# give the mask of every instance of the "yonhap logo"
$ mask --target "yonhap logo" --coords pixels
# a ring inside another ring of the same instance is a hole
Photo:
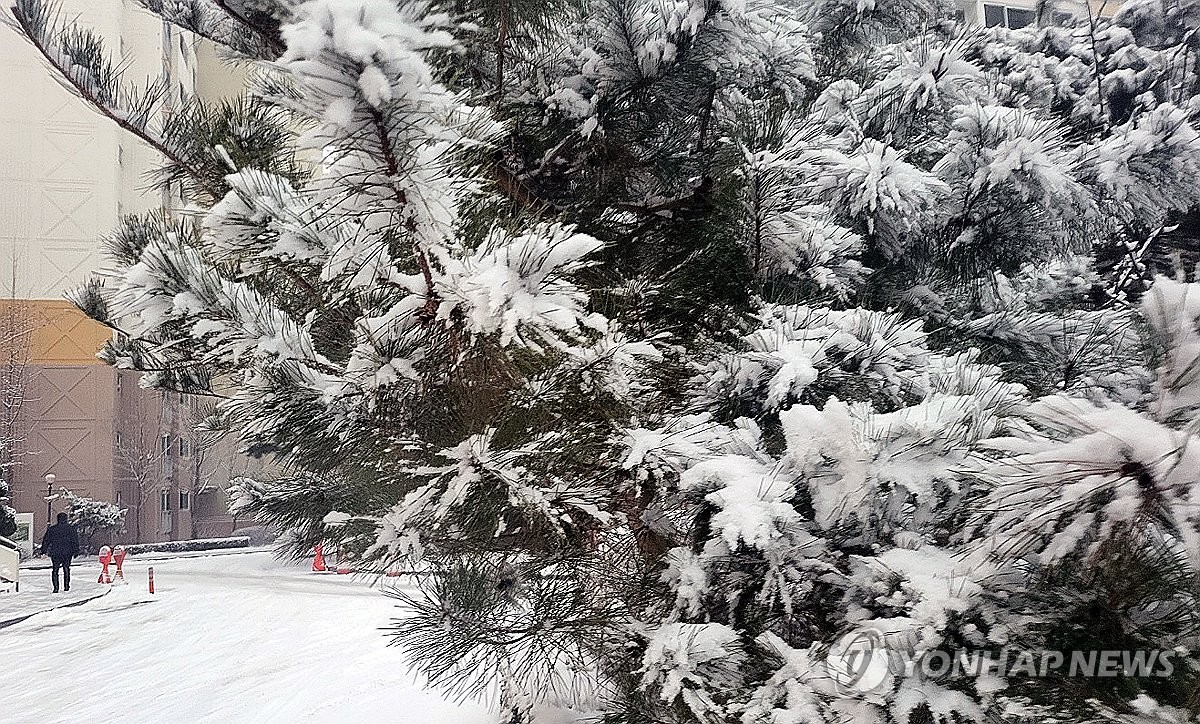
[[[862,696],[881,693],[890,689],[897,673],[896,666],[904,664],[898,655],[887,648],[882,636],[876,630],[862,629],[845,634],[829,648],[825,659],[826,669],[835,686],[841,693]]]
[[[1171,677],[1175,670],[1174,660],[1181,650],[1108,650],[1078,651],[1028,650],[1005,647],[998,650],[938,649],[918,651],[905,647],[890,648],[881,632],[871,629],[860,629],[843,635],[825,651],[824,668],[836,691],[841,695],[870,699],[886,693],[896,685],[897,679],[915,677],[921,680],[940,680],[986,676],[1038,678],[1052,676],[1089,678],[1122,677]]]

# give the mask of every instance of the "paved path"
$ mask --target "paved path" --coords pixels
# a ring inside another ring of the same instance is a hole
[[[48,558],[38,557],[21,562],[21,590],[17,592],[0,592],[0,630],[40,613],[59,608],[80,605],[108,593],[112,587],[97,582],[101,565],[92,557],[78,557],[72,567],[72,590],[52,594],[51,563]],[[144,567],[135,563],[144,563],[152,565],[156,562],[180,559],[242,554],[272,551],[272,546],[259,547],[166,553],[151,552],[128,557],[125,564],[139,573],[140,579],[132,584],[146,587]],[[110,575],[115,574],[115,566],[110,566]]]
[[[372,723],[389,724],[492,724],[496,717],[478,703],[456,704],[423,687],[382,631],[398,613],[395,603],[360,577],[313,574],[305,566],[279,563],[268,552],[192,558],[155,562],[156,595],[146,593],[146,562],[126,561],[127,586],[114,586],[110,594],[78,606],[53,610],[0,630],[0,658],[10,676],[0,687],[0,724],[50,724],[84,722],[112,724],[231,724]],[[94,585],[98,570],[94,565],[79,569],[80,592]]]
[[[50,569],[21,567],[21,588],[19,592],[0,593],[0,629],[10,626],[34,615],[61,607],[80,605],[109,592],[111,587],[97,583],[99,567],[84,563],[78,563],[72,566],[72,590],[53,594]]]

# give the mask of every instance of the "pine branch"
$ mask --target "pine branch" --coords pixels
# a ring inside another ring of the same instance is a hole
[[[495,44],[496,60],[496,70],[495,87],[497,100],[503,97],[506,54],[507,50],[506,45],[512,21],[512,10],[508,0],[501,0],[499,11],[498,26]]]
[[[274,48],[265,43],[257,33],[243,23],[237,22],[217,4],[209,0],[136,0],[144,8],[176,26],[250,59],[273,60],[282,52],[282,48]]]
[[[226,174],[248,168],[278,176],[295,186],[306,180],[312,173],[298,161],[289,119],[278,109],[257,98],[245,97],[212,105],[192,97],[165,120],[162,135],[164,142],[175,150],[175,157],[154,172],[154,180],[163,187],[178,183],[183,186],[184,196],[209,206],[223,197],[230,189]]]
[[[239,23],[253,33],[261,38],[264,45],[278,58],[287,48],[278,34],[254,21],[243,9],[234,7],[234,3],[229,0],[213,0],[214,4],[222,10],[226,15]]]
[[[370,116],[385,163],[388,172],[389,186],[397,203],[402,207],[408,203],[405,191],[397,186],[394,180],[399,177],[400,167],[394,150],[383,114],[378,108],[371,107]],[[436,314],[440,301],[435,289],[432,272],[428,256],[414,238],[412,245],[413,251],[421,271],[426,288],[426,301],[421,313],[426,322],[432,321]],[[409,232],[416,232],[410,226]]]
[[[124,86],[121,70],[106,59],[102,41],[91,32],[72,25],[63,29],[58,28],[59,6],[38,0],[19,0],[11,7],[12,17],[4,21],[29,40],[53,69],[64,86],[118,126],[136,136],[198,181],[204,176],[163,138],[148,126],[151,114],[167,90],[165,81],[151,84],[139,93]]]
[[[1103,91],[1102,74],[1102,62],[1097,45],[1098,16],[1107,4],[1107,0],[1103,1],[1099,11],[1093,11],[1091,2],[1086,3],[1088,27],[1089,31],[1088,35],[1092,60],[1092,70],[1096,88],[1099,113],[1106,126],[1112,126],[1112,120],[1105,112],[1105,99]]]

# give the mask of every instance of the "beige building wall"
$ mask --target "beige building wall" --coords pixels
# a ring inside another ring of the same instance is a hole
[[[0,170],[0,260],[15,265],[22,288],[17,292],[29,299],[58,300],[100,265],[98,235],[114,227],[121,213],[157,207],[157,198],[137,192],[154,160],[148,149],[88,108],[53,78],[37,51],[15,31],[5,26],[0,27],[0,140]],[[119,0],[67,0],[63,6],[64,17],[78,16],[80,23],[98,33],[130,66],[127,77],[140,83],[160,76],[163,65],[152,60],[161,54],[163,23]]]
[[[196,90],[197,95],[211,102],[239,97],[244,91],[247,79],[247,71],[244,65],[233,65],[222,62],[219,48],[213,43],[205,40],[201,40],[195,44]]]
[[[35,521],[42,521],[45,511],[45,484],[42,476],[51,472],[56,475],[54,491],[64,487],[79,495],[102,500],[111,500],[113,496],[112,440],[115,399],[113,383],[114,371],[104,366],[61,365],[48,366],[36,365],[29,375],[28,388],[30,392],[24,411],[28,419],[37,421],[29,427],[25,444],[25,453],[16,472],[13,500],[14,507],[21,512],[35,512]],[[62,506],[54,506],[52,513],[60,510]]]
[[[150,190],[149,174],[160,161],[154,151],[98,114],[60,85],[36,49],[9,27],[0,25],[0,222],[0,277],[6,287],[3,296],[18,302],[30,325],[23,418],[25,439],[13,478],[13,506],[22,512],[33,512],[40,531],[46,511],[44,475],[54,473],[56,485],[95,499],[117,502],[128,509],[127,533],[118,539],[149,541],[190,538],[193,534],[192,509],[199,457],[186,439],[187,403],[138,387],[138,374],[114,370],[95,357],[112,331],[86,318],[63,297],[103,266],[101,237],[116,227],[122,215],[178,205],[170,195]],[[125,79],[138,85],[169,78],[163,117],[179,108],[196,90],[196,62],[193,38],[124,0],[65,0],[62,13],[102,36],[109,50],[126,66]],[[126,459],[131,449],[153,455],[150,486],[133,482]]]
[[[29,352],[32,363],[43,365],[104,365],[95,354],[112,335],[109,329],[85,317],[73,304],[65,300],[30,300],[23,303],[32,329]]]

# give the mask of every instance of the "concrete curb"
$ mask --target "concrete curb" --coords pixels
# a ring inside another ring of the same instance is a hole
[[[0,629],[19,623],[40,614],[59,609],[79,606],[98,599],[108,594],[113,589],[107,588],[95,595],[82,599],[25,614],[9,619],[0,621]]]

